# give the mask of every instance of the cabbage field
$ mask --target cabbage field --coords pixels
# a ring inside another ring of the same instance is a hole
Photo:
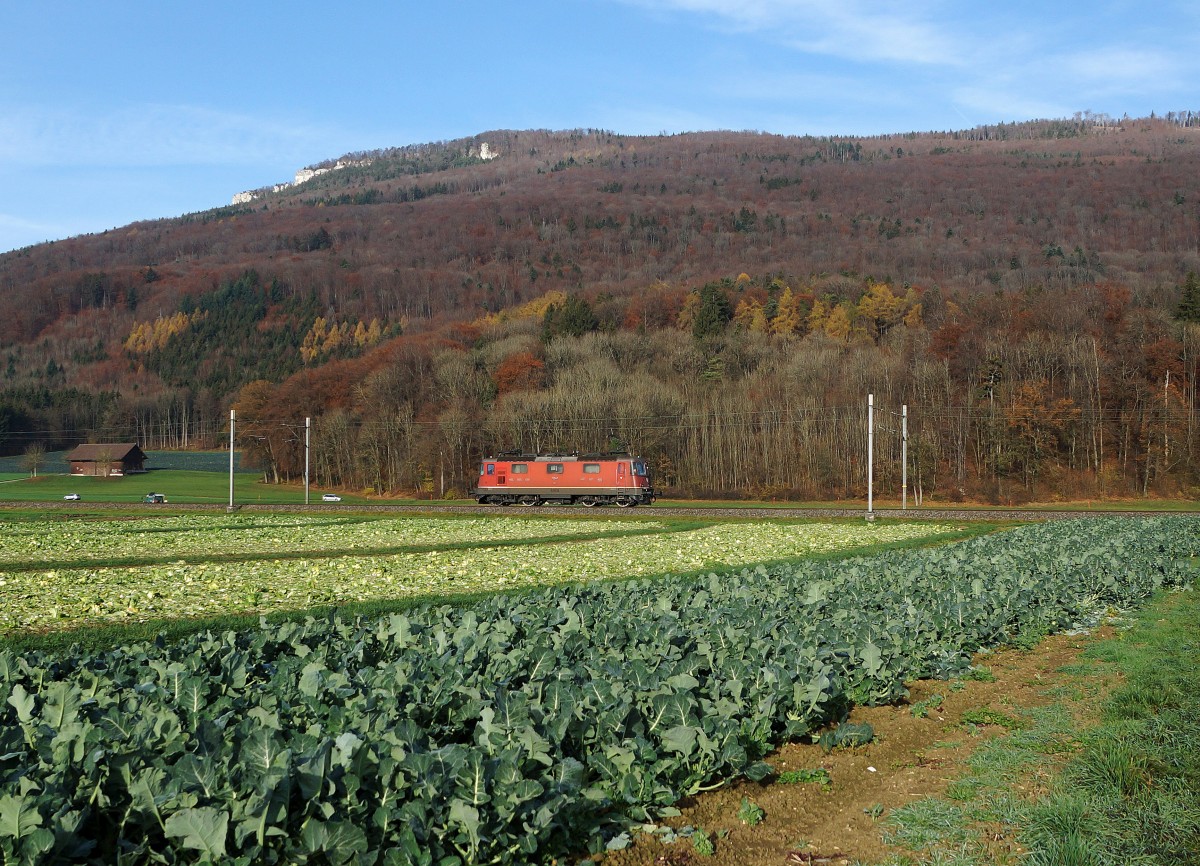
[[[743,524],[681,532],[440,551],[419,580],[448,580],[441,558],[476,557],[453,568],[483,572],[480,560],[504,557],[520,581],[525,561],[554,573],[549,585],[377,617],[326,616],[98,651],[0,653],[0,860],[17,863],[463,864],[548,862],[600,849],[689,794],[733,777],[769,778],[771,748],[842,719],[849,705],[896,701],[910,679],[962,674],[977,650],[1093,623],[1162,589],[1186,587],[1196,575],[1200,519],[1169,517],[1152,519],[1093,519],[1028,526],[956,543],[847,558],[716,566],[720,556],[748,563],[787,559],[827,531],[826,544],[874,543],[888,527]],[[279,561],[280,574],[261,573],[257,590],[274,593],[291,569],[363,560],[363,581],[417,567],[429,552]],[[97,580],[102,595],[122,584],[109,568],[80,566],[61,573],[9,570],[24,594],[39,580],[63,589]],[[245,568],[249,563],[187,563],[159,585],[164,594],[215,567]],[[592,581],[631,573],[638,567],[653,577]],[[666,575],[677,561],[689,574]]]
[[[665,529],[661,524],[650,521],[631,523],[559,519],[481,518],[418,518],[368,519],[279,514],[233,515],[187,514],[164,517],[111,520],[73,520],[56,523],[0,521],[0,569],[7,563],[38,562],[100,562],[114,558],[172,557],[179,558],[227,554],[314,553],[373,551],[417,547],[442,547],[459,544],[519,540],[529,541],[574,536],[595,536],[630,530],[652,531]]]
[[[533,518],[417,518],[355,519],[285,515],[184,516],[130,520],[77,520],[51,524],[0,521],[0,632],[96,623],[253,613],[380,600],[480,592],[568,582],[694,571],[724,565],[741,565],[947,534],[954,528],[938,523],[852,524],[722,524],[682,530],[651,520],[584,520]]]

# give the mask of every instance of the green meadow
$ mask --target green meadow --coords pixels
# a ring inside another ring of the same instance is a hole
[[[74,505],[84,506],[90,502],[137,504],[150,492],[165,494],[169,504],[227,504],[229,500],[229,477],[227,473],[199,470],[161,469],[135,475],[108,478],[64,475],[40,475],[36,478],[8,473],[0,475],[0,502],[39,502],[60,501],[68,494],[78,494],[81,500]],[[262,483],[260,472],[237,472],[234,481],[235,504],[302,504],[304,500],[303,485],[283,486]],[[320,503],[321,491],[310,487],[310,501]],[[344,503],[366,501],[360,497],[343,496]]]

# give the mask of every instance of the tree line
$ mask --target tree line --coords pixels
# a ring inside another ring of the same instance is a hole
[[[394,337],[359,355],[297,370],[275,382],[263,377],[241,387],[234,402],[244,459],[273,481],[296,482],[303,476],[302,421],[312,417],[312,474],[318,484],[392,495],[463,495],[472,487],[478,461],[501,450],[566,451],[634,450],[648,459],[661,489],[680,495],[807,499],[861,497],[865,491],[866,394],[872,394],[879,409],[877,490],[899,494],[900,406],[908,406],[910,491],[914,497],[1012,502],[1059,496],[1122,496],[1194,492],[1198,477],[1197,360],[1200,356],[1200,282],[1194,274],[1159,298],[1140,297],[1117,285],[946,297],[939,291],[872,280],[806,281],[780,274],[752,277],[744,273],[689,290],[656,283],[634,299],[552,293],[515,308],[434,332]],[[226,405],[185,390],[154,399],[42,389],[8,390],[0,398],[0,443],[30,444],[11,430],[45,431],[38,441],[67,445],[86,438],[133,439],[148,447],[220,447],[228,434]],[[250,277],[226,301],[256,285]],[[204,302],[191,313],[220,306]]]
[[[848,496],[865,482],[860,449],[864,394],[912,408],[912,474],[932,494],[1008,498],[1061,489],[1118,493],[1187,488],[1193,475],[1195,277],[1200,266],[1198,145],[1188,121],[1090,117],[966,131],[855,138],[811,138],[731,132],[633,138],[597,130],[501,132],[486,137],[499,158],[483,163],[472,140],[375,153],[372,160],[241,207],[146,223],[0,256],[0,330],[6,375],[0,394],[0,449],[12,451],[40,434],[48,444],[116,437],[180,446],[219,441],[230,404],[247,402],[263,425],[247,448],[311,415],[325,426],[320,471],[327,482],[382,491],[468,489],[478,455],[505,447],[593,450],[618,442],[650,456],[663,484],[682,491]],[[295,477],[294,443],[284,437],[259,457],[271,477]]]
[[[321,483],[388,494],[462,495],[471,488],[480,458],[502,450],[551,451],[630,449],[648,458],[661,488],[681,495],[808,499],[860,497],[865,493],[866,394],[880,407],[878,483],[899,496],[900,408],[908,405],[910,476],[913,496],[1010,502],[1058,496],[1121,496],[1193,492],[1198,477],[1197,364],[1200,353],[1200,320],[1190,317],[1187,297],[1171,308],[1139,307],[1118,287],[1081,287],[1067,296],[1042,292],[952,300],[867,280],[857,298],[806,302],[800,328],[773,331],[769,322],[799,318],[776,303],[765,328],[733,311],[809,294],[773,279],[740,277],[685,293],[668,327],[605,327],[586,301],[574,300],[569,320],[551,303],[540,315],[488,320],[475,332],[391,348],[389,356],[352,368],[308,371],[279,385],[259,381],[245,388],[235,405],[249,432],[244,445],[274,479],[295,479],[303,473],[303,452],[293,432],[305,414],[314,415],[312,468]],[[812,313],[822,307],[842,310],[851,325],[831,330]],[[348,392],[335,386],[347,376],[356,378]],[[579,322],[576,333],[562,330],[563,321]]]

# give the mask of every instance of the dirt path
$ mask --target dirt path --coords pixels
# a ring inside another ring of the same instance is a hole
[[[971,726],[963,723],[963,713],[985,707],[1012,717],[1018,708],[1040,707],[1053,701],[1046,693],[1069,678],[1058,670],[1076,661],[1081,650],[1101,635],[1058,636],[1047,639],[1031,652],[1006,650],[979,660],[995,677],[994,681],[959,680],[955,690],[946,680],[911,683],[908,704],[895,707],[857,708],[850,718],[854,722],[868,722],[875,729],[876,741],[862,748],[825,753],[818,745],[787,744],[767,759],[777,772],[824,769],[831,783],[742,782],[680,803],[681,816],[664,821],[669,827],[700,827],[715,841],[715,855],[699,856],[688,838],[668,845],[655,835],[636,834],[633,846],[595,858],[604,866],[701,866],[762,866],[815,863],[842,866],[853,862],[876,863],[895,851],[883,845],[879,816],[923,798],[944,793],[949,783],[964,772],[966,761],[983,742],[1007,732],[996,725]],[[754,827],[739,822],[738,810],[744,797],[763,808],[766,817]],[[1016,842],[998,833],[990,842],[999,861],[1016,852]],[[930,708],[925,718],[913,714],[913,706],[936,694],[945,695],[939,709]],[[1031,793],[1045,782],[1033,776],[1018,785],[1018,793]],[[1078,713],[1086,713],[1096,702],[1073,706]]]

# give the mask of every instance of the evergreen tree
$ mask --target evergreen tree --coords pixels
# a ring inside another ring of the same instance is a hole
[[[1200,280],[1195,272],[1189,272],[1183,287],[1183,294],[1175,315],[1175,319],[1187,322],[1200,323]]]
[[[599,327],[599,320],[586,300],[573,296],[567,296],[561,307],[552,304],[547,308],[543,318],[543,340],[547,342],[557,336],[571,336],[576,337],[595,330]]]
[[[699,305],[693,323],[693,336],[698,339],[723,333],[727,323],[732,319],[733,313],[729,299],[719,287],[713,284],[708,284],[701,289],[699,295]]]

